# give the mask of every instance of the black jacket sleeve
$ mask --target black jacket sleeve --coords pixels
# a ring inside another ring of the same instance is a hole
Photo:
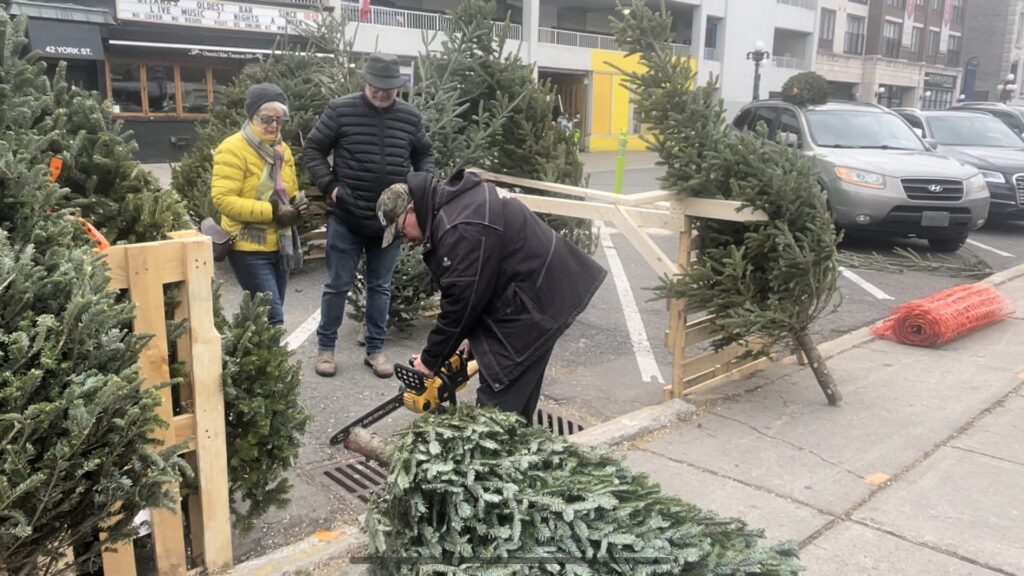
[[[427,133],[421,120],[419,124],[419,128],[413,142],[413,146],[411,152],[411,158],[414,171],[433,173],[435,169],[434,156],[432,150],[432,142]]]
[[[472,224],[463,224],[447,231],[435,249],[441,262],[440,289],[440,313],[420,357],[425,366],[436,373],[447,359],[455,352],[461,343],[473,330],[495,291],[501,256],[500,238],[496,229],[487,226]],[[450,264],[444,267],[445,257]]]
[[[303,151],[303,156],[311,179],[320,191],[330,200],[330,193],[337,184],[328,157],[333,150],[339,129],[335,113],[330,102],[319,117],[317,122],[305,140]]]

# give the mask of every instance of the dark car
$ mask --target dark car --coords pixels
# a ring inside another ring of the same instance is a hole
[[[991,196],[990,218],[1024,219],[1024,140],[996,118],[987,114],[971,113],[960,111],[922,111],[898,107],[894,111],[901,115],[904,119],[941,153],[978,168],[985,179]]]
[[[1001,121],[1015,133],[1020,135],[1024,133],[1024,108],[995,102],[970,102],[959,104],[951,107],[950,110],[991,115]]]

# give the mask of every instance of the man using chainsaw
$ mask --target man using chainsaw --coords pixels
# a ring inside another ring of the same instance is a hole
[[[606,276],[606,271],[586,254],[558,234],[518,200],[471,172],[459,171],[444,183],[425,173],[410,173],[407,182],[388,187],[377,202],[377,214],[385,229],[383,241],[385,247],[396,239],[423,244],[423,258],[440,290],[441,311],[423,349],[413,361],[416,370],[430,378],[457,349],[469,350],[481,367],[477,404],[516,413],[530,421],[536,408],[546,367],[556,342],[588,304]]]

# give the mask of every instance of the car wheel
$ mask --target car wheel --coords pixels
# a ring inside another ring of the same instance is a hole
[[[965,234],[960,236],[936,238],[929,238],[928,241],[931,248],[938,252],[956,252],[962,247],[967,240],[968,236]]]

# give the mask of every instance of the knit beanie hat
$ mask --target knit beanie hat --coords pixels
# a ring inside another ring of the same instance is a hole
[[[277,102],[287,106],[287,97],[284,92],[279,86],[269,83],[262,83],[251,86],[246,93],[246,98],[244,106],[247,118],[251,119],[263,105],[272,102]]]

